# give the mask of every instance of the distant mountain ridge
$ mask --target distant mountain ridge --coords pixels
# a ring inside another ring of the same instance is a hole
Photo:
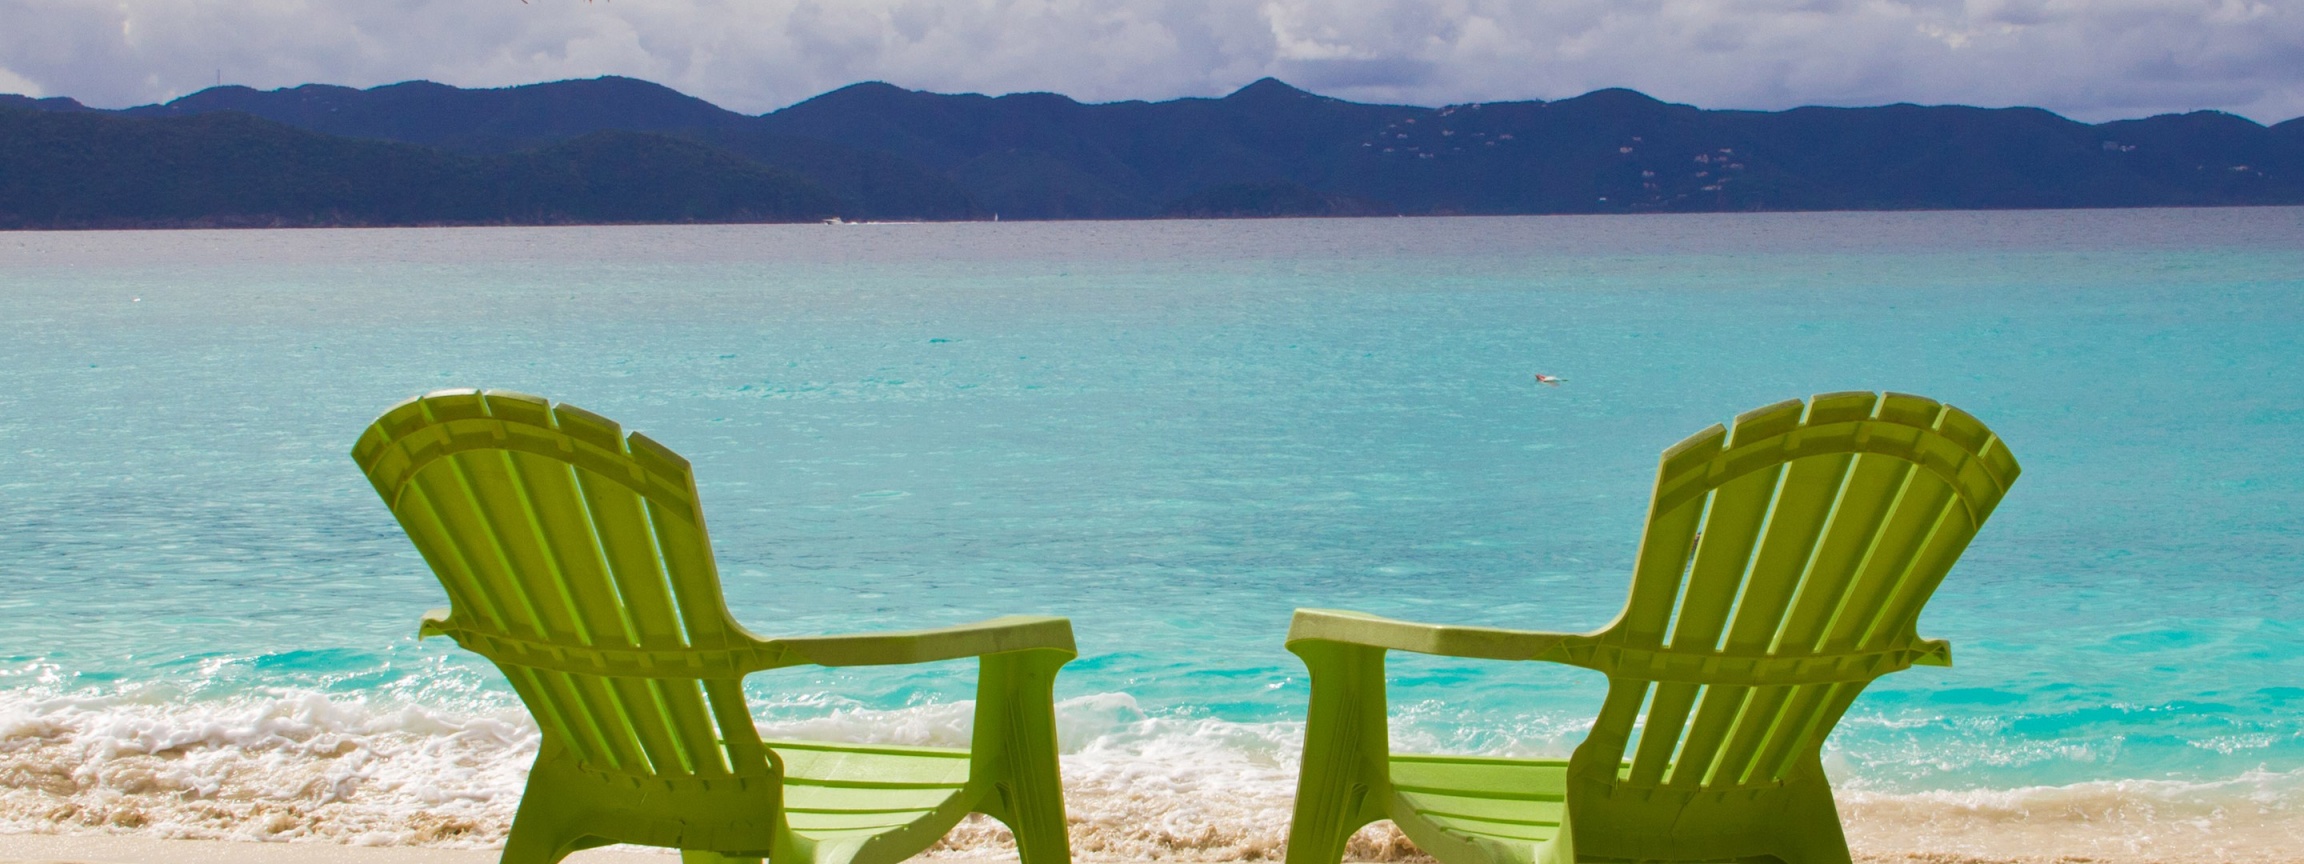
[[[1858,209],[1956,209],[2304,204],[2304,117],[2270,127],[2214,111],[2087,125],[2042,110],[1900,105],[1765,112],[1704,110],[1614,88],[1563,100],[1424,107],[1353,103],[1309,93],[1267,77],[1224,97],[1086,104],[1056,94],[932,94],[875,82],[848,86],[762,116],[743,115],[647,81],[610,77],[492,89],[465,89],[421,81],[376,87],[212,88],[163,104],[103,112],[67,99],[0,96],[0,225],[104,224],[108,206],[92,199],[59,204],[39,196],[88,196],[71,172],[106,172],[100,151],[156,198],[185,202],[179,216],[116,217],[165,224],[240,186],[290,193],[293,182],[343,190],[344,202],[274,219],[278,224],[479,222],[799,219],[825,211],[852,219],[1104,218],[1307,215],[1589,213]],[[461,185],[420,206],[407,196],[360,206],[359,175],[381,176],[422,166],[403,182]],[[625,181],[545,184],[535,172],[556,158],[570,171]],[[312,150],[312,158],[249,162],[230,153],[268,147]],[[249,200],[227,207],[251,225],[286,199]],[[198,175],[217,169],[240,179],[219,186]],[[238,127],[203,119],[228,114],[251,115]],[[172,152],[173,171],[138,154]],[[83,147],[73,135],[115,142],[108,149]]]
[[[509,154],[469,155],[394,142],[321,135],[232,111],[155,121],[84,111],[32,112],[0,106],[0,228],[279,227],[453,224],[534,224],[799,221],[825,219],[840,211],[838,198],[806,179],[693,142],[640,132],[604,131]]]

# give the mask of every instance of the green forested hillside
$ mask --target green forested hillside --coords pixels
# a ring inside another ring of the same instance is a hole
[[[363,90],[317,85],[266,91],[222,86],[159,105],[101,112],[68,100],[0,97],[0,224],[16,226],[491,223],[857,219],[1104,218],[2108,207],[2304,204],[2304,119],[2269,127],[2213,111],[2087,125],[2039,109],[1901,105],[1728,112],[1666,103],[1629,90],[1602,90],[1569,99],[1425,107],[1349,103],[1264,79],[1222,98],[1084,104],[1057,94],[933,94],[876,83],[855,84],[762,116],[742,115],[646,81],[603,77],[478,91],[416,81]]]
[[[414,145],[322,135],[234,112],[157,119],[0,107],[0,227],[278,226],[817,220],[838,211],[833,195],[804,179],[689,141],[648,133],[597,132],[534,150],[492,155],[465,155]]]

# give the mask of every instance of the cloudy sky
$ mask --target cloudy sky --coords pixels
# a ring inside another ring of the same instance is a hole
[[[739,111],[759,113],[866,79],[943,92],[1053,91],[1092,101],[1220,95],[1267,74],[1339,98],[1424,104],[1564,97],[1617,85],[1704,107],[1776,109],[1806,104],[1865,105],[1895,102],[2036,105],[2090,121],[2211,107],[2270,123],[2304,114],[2304,0],[594,0],[0,0],[0,92],[71,96],[103,108],[162,101],[220,82],[271,88],[314,82],[367,86],[419,78],[476,88],[615,73],[657,81]]]

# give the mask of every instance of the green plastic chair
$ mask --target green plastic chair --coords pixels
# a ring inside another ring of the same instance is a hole
[[[1570,864],[1577,861],[1713,861],[1778,859],[1791,864],[1846,864],[1851,858],[1819,756],[1824,738],[1868,682],[1911,665],[1951,665],[1948,645],[1916,635],[1918,612],[2020,472],[1998,437],[1967,413],[1917,396],[1857,392],[1775,404],[1739,416],[1730,429],[1713,426],[1664,451],[1625,609],[1609,627],[1579,635],[1412,623],[1341,611],[1297,610],[1286,643],[1309,667],[1312,693],[1302,769],[1287,854],[1287,864],[1335,864],[1356,828],[1389,817],[1421,849],[1447,864]],[[1589,736],[1566,761],[1390,753],[1383,670],[1387,649],[1468,658],[1551,661],[1596,670],[1610,677],[1607,695]]]
[[[1057,760],[1051,685],[1076,651],[1067,619],[1018,616],[930,631],[768,639],[747,632],[726,610],[689,463],[660,444],[589,412],[524,394],[464,389],[436,391],[391,408],[360,436],[352,455],[443,585],[453,605],[424,616],[419,635],[444,635],[496,663],[535,718],[543,739],[502,855],[505,864],[550,864],[577,850],[616,842],[678,848],[690,864],[771,858],[779,864],[881,864],[903,860],[931,846],[970,811],[989,814],[1012,828],[1023,864],[1064,864],[1070,857]],[[740,687],[750,672],[798,665],[845,666],[919,663],[980,657],[972,746],[962,749],[761,740]]]

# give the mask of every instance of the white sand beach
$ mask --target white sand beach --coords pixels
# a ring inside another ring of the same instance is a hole
[[[1913,798],[1879,799],[1859,795],[1844,804],[1855,861],[1865,864],[2297,864],[2304,861],[2304,824],[2279,811],[2196,813],[2142,813],[2133,808],[2106,808],[2068,792],[2064,800],[1924,801]],[[406,845],[366,846],[325,841],[280,842],[210,839],[171,839],[135,834],[19,834],[0,834],[0,864],[495,864],[498,849]],[[1214,844],[1205,848],[1109,842],[1092,823],[1074,822],[1074,860],[1086,864],[1138,864],[1142,862],[1275,861],[1285,853],[1277,844]],[[1014,864],[1017,856],[996,829],[970,820],[940,847],[914,859],[925,864]],[[1354,864],[1428,864],[1432,862],[1387,823],[1377,823],[1356,836],[1345,860]],[[669,851],[619,845],[579,852],[566,859],[571,864],[666,864],[676,860]]]
[[[330,843],[276,843],[161,839],[130,835],[75,835],[19,834],[0,836],[0,864],[494,864],[498,850],[415,847],[354,846]],[[675,859],[664,853],[609,848],[584,851],[567,859],[572,864],[664,864]]]
[[[498,850],[397,846],[351,846],[324,842],[274,843],[215,840],[179,840],[117,835],[0,835],[0,864],[496,864]],[[2304,855],[2293,850],[2252,852],[2206,843],[2172,854],[2107,854],[2099,856],[2066,854],[2015,844],[2004,854],[1943,851],[1857,849],[1854,859],[1861,864],[2158,864],[2162,862],[2263,862],[2269,864],[2304,862]],[[665,864],[677,860],[669,852],[622,847],[581,851],[564,860],[570,864]],[[926,864],[1013,864],[1016,856],[971,850],[933,853],[916,858]],[[1157,861],[1161,859],[1077,855],[1075,861],[1104,863]],[[1432,861],[1404,847],[1399,858],[1376,857],[1380,860],[1410,864]],[[1355,864],[1369,859],[1353,855]]]

